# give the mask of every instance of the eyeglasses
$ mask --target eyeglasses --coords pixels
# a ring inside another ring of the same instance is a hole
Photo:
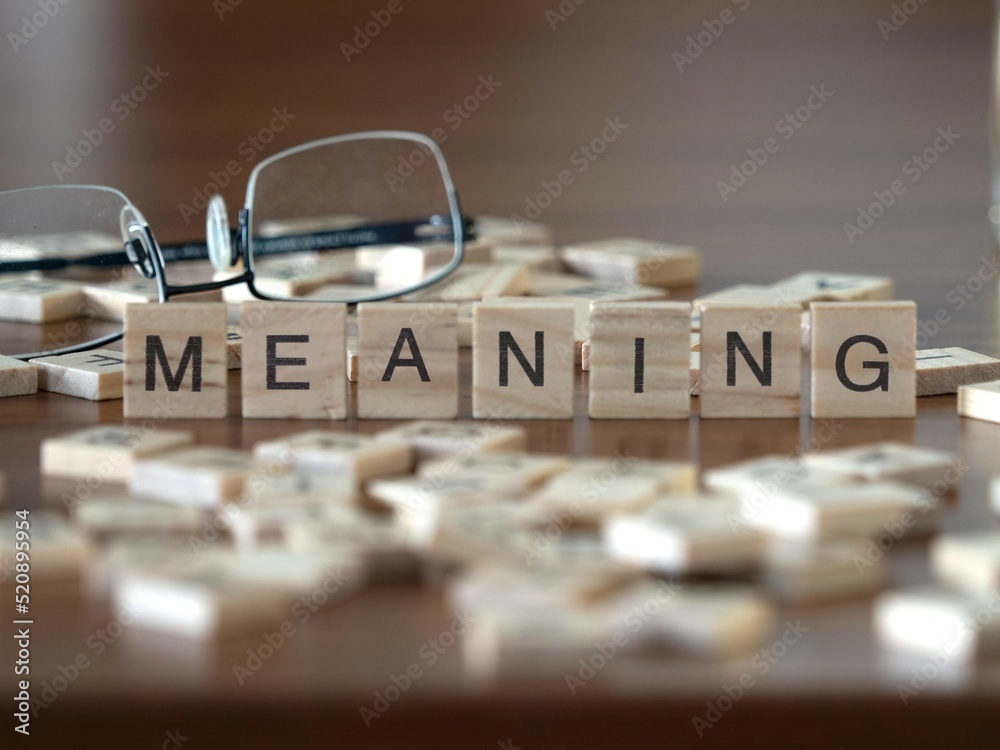
[[[233,303],[248,298],[356,303],[383,300],[410,294],[440,281],[461,264],[464,242],[474,236],[473,223],[463,217],[447,165],[435,141],[420,134],[400,131],[373,131],[321,139],[278,153],[259,163],[251,173],[237,227],[231,230],[224,200],[217,193],[207,202],[206,241],[160,246],[138,208],[117,189],[94,186],[53,186],[0,192],[0,322],[0,353],[22,359],[81,351],[102,346],[120,339],[123,304],[128,301],[164,302],[181,294],[211,293]]]

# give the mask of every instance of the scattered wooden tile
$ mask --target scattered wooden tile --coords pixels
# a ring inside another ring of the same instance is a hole
[[[124,483],[129,481],[134,461],[192,444],[194,438],[193,433],[162,428],[152,429],[113,425],[99,425],[45,439],[41,445],[41,471],[43,475],[76,478],[85,478],[93,476],[107,482]]]
[[[615,238],[564,246],[560,252],[560,258],[570,270],[584,275],[633,284],[651,285],[665,288],[688,286],[697,283],[700,277],[700,254],[694,247],[666,244],[648,240],[629,238]]]
[[[75,353],[39,358],[30,360],[38,369],[38,389],[42,390],[94,401],[112,400],[122,398],[122,391],[124,364],[123,352],[106,349],[98,349]]]
[[[933,570],[938,580],[947,585],[970,592],[988,595],[995,592],[1000,585],[1000,532],[992,530],[961,534],[952,534],[939,536],[931,543],[930,554]]]
[[[219,509],[219,517],[230,530],[237,549],[242,550],[255,550],[275,540],[284,538],[286,530],[293,525],[354,525],[362,523],[362,516],[357,510],[344,504],[329,502],[306,503],[300,500],[286,505],[247,503],[238,502],[226,504]]]
[[[884,531],[887,525],[899,524],[919,493],[916,488],[893,482],[880,481],[865,483],[837,485],[802,485],[776,488],[765,497],[743,496],[739,512],[747,524],[778,536],[811,539],[827,538],[839,535],[874,536]]]
[[[511,503],[482,504],[457,506],[427,505],[418,512],[399,517],[410,546],[433,558],[455,563],[497,562],[507,565],[518,563],[523,558],[525,550],[531,550],[530,524],[534,518],[530,511]]]
[[[812,302],[824,301],[839,302],[884,301],[893,299],[894,289],[893,278],[870,276],[855,274],[831,273],[807,271],[775,283],[770,288],[783,301],[801,304],[805,308]]]
[[[565,456],[530,453],[497,452],[481,452],[455,457],[449,457],[421,464],[418,468],[418,475],[441,486],[451,482],[474,480],[485,480],[491,489],[501,492],[525,493],[547,479],[572,467],[572,460]]]
[[[137,501],[122,501],[118,499],[103,499],[99,497],[91,497],[75,506],[72,513],[74,522],[88,533],[101,535],[124,534],[197,532],[205,520],[201,509],[196,507]]]
[[[916,413],[915,339],[916,333],[916,305],[912,302],[867,302],[833,303],[813,302],[811,308],[812,317],[811,380],[811,417],[816,418],[859,418],[914,417]]]
[[[774,631],[777,617],[773,605],[754,587],[730,584],[676,584],[672,581],[646,582],[637,583],[609,602],[607,607],[612,624],[618,629],[633,632],[638,625],[641,629],[635,645],[657,645],[664,643],[684,652],[716,659],[724,659],[744,654],[760,646]]]
[[[83,287],[72,283],[40,278],[0,278],[0,320],[36,323],[52,323],[71,319],[79,316],[86,303]]]
[[[257,467],[249,455],[237,450],[207,446],[198,446],[134,460],[128,488],[132,494],[148,498],[212,508],[226,500],[235,499],[241,495],[249,478]]]
[[[242,358],[242,415],[246,418],[346,419],[345,305],[329,303],[279,302],[259,300],[241,304]]]
[[[306,471],[343,477],[357,484],[375,477],[404,473],[412,467],[412,451],[408,443],[382,440],[360,435],[319,430],[297,433],[280,439],[256,443],[253,455],[259,460],[291,465]]]
[[[468,456],[478,452],[513,451],[524,450],[527,446],[527,433],[523,427],[470,421],[466,422],[444,421],[415,421],[375,433],[374,437],[380,440],[401,441],[411,444],[418,462],[455,454]]]
[[[767,418],[798,417],[801,410],[801,309],[797,306],[769,304],[765,306],[715,302],[703,306],[701,334],[703,350],[723,354],[723,360],[701,368],[699,389],[700,399],[700,414],[702,418]]]
[[[874,629],[877,640],[884,648],[928,656],[944,654],[955,663],[968,663],[982,656],[996,654],[1000,646],[1000,619],[995,616],[991,607],[991,597],[995,602],[995,595],[975,595],[965,592],[926,587],[884,593],[876,599],[874,606]]]
[[[384,419],[455,418],[458,412],[458,352],[456,330],[457,320],[456,307],[426,304],[366,303],[359,306],[359,336],[358,340],[359,372],[357,402],[358,418]]]
[[[611,517],[604,523],[604,537],[612,558],[669,574],[691,574],[745,571],[757,567],[763,550],[763,538],[756,530],[738,522],[739,507],[737,502],[728,498],[692,495],[667,498],[650,505],[640,515]]]
[[[958,347],[922,350],[916,352],[917,397],[957,393],[959,386],[994,381],[1000,378],[1000,360]]]
[[[511,219],[506,217],[488,216],[475,216],[476,236],[497,244],[520,245],[551,245],[554,237],[552,228],[547,225],[524,219]]]
[[[702,309],[706,304],[715,303],[740,304],[754,306],[777,304],[782,304],[773,290],[765,286],[746,284],[740,284],[700,296],[692,301],[692,320],[696,325],[693,330],[700,330]]]
[[[243,340],[241,330],[239,325],[229,325],[227,328],[226,340],[227,356],[227,370],[241,369],[242,365],[242,344]]]
[[[479,612],[496,608],[511,609],[537,609],[560,608],[567,609],[588,606],[636,577],[636,572],[619,566],[610,565],[603,571],[591,569],[583,571],[564,568],[541,568],[529,571],[501,566],[476,566],[466,570],[449,581],[446,596],[451,607]]]
[[[690,306],[686,303],[633,302],[591,302],[592,333],[589,340],[588,369],[592,367],[589,382],[589,415],[594,418],[688,418],[690,413],[689,354],[684,345],[689,339]]]
[[[820,469],[801,459],[772,455],[736,463],[705,471],[703,477],[705,486],[715,491],[734,494],[742,498],[766,497],[779,488],[793,488],[850,483],[851,479],[843,474]]]
[[[493,245],[491,260],[498,263],[510,263],[524,265],[532,270],[536,269],[553,271],[559,268],[559,259],[555,246],[547,244],[520,245],[516,244],[501,244]]]
[[[419,573],[419,560],[408,545],[405,528],[388,520],[366,518],[359,523],[318,523],[314,522],[286,523],[282,530],[284,542],[292,552],[339,551],[357,556],[362,566],[362,576],[375,583],[390,582],[412,582]]]
[[[987,383],[959,386],[957,404],[958,412],[960,416],[992,422],[1000,422],[1000,380]]]
[[[573,342],[573,310],[567,305],[532,300],[523,302],[497,301],[476,304],[474,312],[473,380],[473,414],[475,418],[524,419],[546,419],[571,418],[573,414],[574,347]]]
[[[227,412],[226,305],[222,303],[171,303],[164,305],[130,304],[126,306],[124,342],[124,400],[123,413],[125,418],[153,417],[160,418],[224,418]]]
[[[943,495],[955,486],[963,473],[956,468],[956,457],[952,453],[922,446],[891,442],[882,442],[841,449],[811,453],[804,458],[807,464],[823,470],[843,474],[851,479],[868,481],[891,480],[935,490],[936,494]]]
[[[772,592],[783,601],[795,603],[826,601],[867,594],[882,587],[888,578],[888,568],[884,557],[871,558],[868,542],[847,538],[835,539],[815,543],[779,539],[769,542],[766,550],[763,569],[763,581]]]
[[[527,290],[529,282],[528,269],[525,265],[490,263],[492,264],[474,264],[461,266],[446,278],[430,287],[406,295],[401,299],[405,302],[464,302],[485,300],[498,297],[523,295]]]
[[[152,280],[143,279],[132,281],[113,281],[83,286],[87,314],[101,321],[124,322],[125,306],[130,303],[157,303],[159,298],[156,283]]]
[[[50,512],[34,510],[26,519],[15,513],[5,514],[0,523],[0,568],[15,571],[17,543],[28,540],[30,545],[30,569],[32,582],[72,579],[78,577],[90,553],[90,549],[85,537],[80,530],[70,525],[63,517]],[[17,532],[26,532],[24,537]]]
[[[0,355],[0,398],[36,394],[38,389],[38,374],[37,367],[33,364],[5,356]]]

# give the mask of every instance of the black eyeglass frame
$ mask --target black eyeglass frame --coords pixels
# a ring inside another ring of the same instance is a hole
[[[275,154],[257,164],[249,175],[244,206],[239,212],[237,227],[230,232],[230,265],[234,266],[242,257],[243,269],[239,275],[198,284],[172,285],[167,282],[166,262],[210,260],[209,241],[160,246],[145,220],[127,197],[119,191],[105,186],[67,185],[50,187],[100,189],[116,193],[126,202],[122,210],[131,210],[136,220],[127,227],[129,237],[122,252],[104,253],[86,258],[84,264],[97,266],[132,265],[140,275],[157,283],[158,303],[166,303],[171,297],[222,289],[244,283],[256,299],[286,302],[306,302],[315,300],[276,297],[260,292],[254,283],[253,257],[390,244],[404,244],[427,239],[416,230],[427,225],[450,226],[452,231],[441,239],[454,241],[455,249],[450,261],[425,279],[403,289],[377,293],[339,301],[352,306],[367,302],[384,301],[424,289],[444,279],[461,264],[465,240],[475,238],[474,220],[462,215],[458,196],[442,153],[434,140],[422,134],[408,131],[382,130],[348,134],[311,141]],[[353,141],[377,139],[405,140],[428,149],[434,157],[443,180],[451,216],[445,222],[439,217],[424,217],[414,220],[274,237],[256,237],[251,255],[250,242],[253,227],[252,202],[259,173],[276,161],[311,149]],[[8,355],[21,360],[87,351],[121,340],[124,330],[63,348],[28,354]],[[50,271],[76,264],[82,261],[53,258],[0,263],[3,272]]]

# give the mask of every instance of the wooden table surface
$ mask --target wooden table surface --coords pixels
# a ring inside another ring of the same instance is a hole
[[[944,310],[950,319],[926,346],[965,346],[998,356],[997,279],[966,299],[959,287],[993,262],[988,139],[991,4],[983,0],[925,4],[885,39],[878,22],[890,19],[890,3],[740,0],[710,4],[618,3],[400,3],[389,24],[348,62],[340,45],[389,3],[221,0],[180,3],[97,0],[62,5],[31,38],[0,51],[2,189],[57,182],[55,163],[104,117],[114,117],[115,128],[64,180],[117,186],[139,204],[162,241],[199,235],[203,215],[191,219],[183,209],[230,159],[241,159],[241,172],[221,192],[236,207],[252,163],[267,153],[325,135],[383,127],[449,131],[444,148],[468,211],[504,215],[518,212],[614,117],[629,126],[539,217],[555,227],[559,241],[628,234],[695,244],[705,253],[704,292],[742,281],[767,283],[807,268],[892,274],[899,297],[918,301],[921,322]],[[434,585],[377,587],[312,619],[241,688],[231,669],[260,638],[199,647],[128,631],[98,656],[88,639],[109,623],[109,611],[84,602],[75,586],[52,587],[35,593],[34,683],[50,682],[81,653],[93,662],[33,723],[37,746],[160,747],[178,730],[184,747],[302,746],[537,747],[648,745],[733,748],[996,747],[1000,664],[940,677],[905,706],[896,683],[912,666],[882,654],[871,638],[870,599],[784,610],[782,615],[809,628],[802,640],[700,738],[691,723],[750,667],[746,659],[710,665],[665,655],[619,655],[574,697],[558,674],[484,684],[466,675],[457,648],[447,652],[369,729],[358,711],[414,661],[422,644],[450,625],[452,616]],[[696,460],[704,468],[770,453],[794,453],[825,434],[824,448],[890,439],[955,450],[969,468],[943,526],[946,531],[996,526],[988,508],[988,478],[996,473],[1000,426],[957,418],[954,397],[920,399],[916,420],[769,421],[593,422],[586,418],[586,374],[580,374],[574,420],[527,423],[531,450],[607,456],[616,453]],[[94,403],[42,393],[0,401],[0,464],[10,480],[8,508],[57,504],[64,487],[38,477],[38,444],[44,437],[91,424],[121,422],[121,402]],[[933,142],[939,127],[960,136],[863,235],[850,242],[843,228]],[[293,422],[240,420],[235,377],[228,420],[177,422],[207,443],[239,447],[302,428]],[[890,552],[894,585],[929,580],[925,541],[907,539]],[[717,184],[768,137],[778,137],[779,148],[739,190],[722,199]],[[734,21],[680,71],[674,56],[728,7]],[[445,114],[490,75],[501,84],[454,130]],[[274,107],[295,116],[264,150],[244,159],[246,139],[267,125]],[[813,86],[833,92],[787,140],[775,124],[806,102]],[[18,0],[0,9],[0,31],[18,33],[43,4]],[[123,120],[117,96],[142,83],[148,67],[167,74]],[[371,433],[388,423],[351,421],[333,428]],[[463,414],[469,415],[467,362],[463,364]],[[546,11],[576,7],[560,21]],[[6,665],[0,685],[14,692]]]

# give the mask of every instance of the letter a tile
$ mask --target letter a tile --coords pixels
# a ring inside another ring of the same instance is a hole
[[[372,303],[359,305],[358,372],[358,418],[428,418],[453,419],[458,413],[458,376],[457,311],[455,305],[427,304]]]

